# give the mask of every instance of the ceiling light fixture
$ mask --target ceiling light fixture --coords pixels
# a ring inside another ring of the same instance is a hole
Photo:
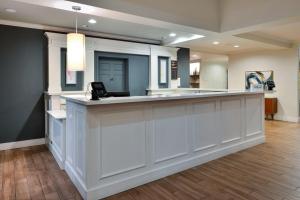
[[[234,48],[239,48],[241,46],[238,45],[234,45]]]
[[[172,37],[176,37],[177,34],[175,33],[170,33],[169,36]]]
[[[7,12],[10,13],[16,13],[16,10],[14,9],[8,8],[4,10]]]
[[[77,12],[81,10],[81,7],[77,6],[73,6],[72,8],[75,12],[76,10],[76,32],[67,34],[67,70],[70,71],[84,71],[85,67],[85,35],[83,34],[78,33],[77,28]]]
[[[215,45],[219,45],[221,43],[217,41],[214,41],[213,44]]]
[[[88,22],[91,24],[96,24],[98,22],[94,19],[90,19]]]

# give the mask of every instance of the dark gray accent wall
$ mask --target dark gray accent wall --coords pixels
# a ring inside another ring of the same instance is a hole
[[[141,96],[146,95],[146,89],[148,88],[149,82],[149,56],[140,55],[128,54],[115,53],[101,52],[95,52],[95,81],[97,81],[98,62],[100,57],[128,59],[126,60],[128,60],[128,85],[129,91],[131,96]]]
[[[38,30],[0,25],[0,143],[11,142],[31,139],[44,138],[44,103],[43,92],[46,86],[45,82],[45,78],[47,62],[47,41],[42,30]]]
[[[180,77],[180,82],[181,88],[189,88],[190,86],[190,78],[189,74],[190,66],[190,49],[188,48],[181,48],[177,51],[178,69],[178,77]]]

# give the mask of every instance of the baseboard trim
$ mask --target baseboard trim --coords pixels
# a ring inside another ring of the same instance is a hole
[[[84,184],[82,180],[79,177],[73,168],[71,164],[67,161],[65,163],[65,170],[69,177],[72,181],[76,187],[83,198],[83,199],[87,199],[87,189]]]
[[[286,115],[280,116],[282,115],[275,115],[274,118],[275,120],[284,121],[297,123],[300,122],[300,118],[298,117],[284,116]]]
[[[41,139],[36,139],[20,141],[5,143],[0,143],[0,151],[5,150],[21,148],[26,147],[40,145],[45,144],[45,138],[39,138]]]

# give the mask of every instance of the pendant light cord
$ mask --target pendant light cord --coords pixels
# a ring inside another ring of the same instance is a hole
[[[78,12],[76,9],[76,35],[77,33],[77,29],[78,17],[77,11]]]
[[[81,9],[81,7],[79,6],[72,6],[72,8],[76,13],[76,35],[78,31],[78,11],[82,10]]]

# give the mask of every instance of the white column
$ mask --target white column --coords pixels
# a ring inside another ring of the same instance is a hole
[[[58,93],[62,91],[61,86],[61,68],[60,64],[61,59],[60,52],[60,47],[53,45],[53,40],[51,39],[49,39],[48,48],[48,92],[51,93]]]
[[[149,89],[157,89],[159,88],[158,83],[158,57],[161,56],[165,57],[169,57],[169,70],[168,68],[169,74],[169,89],[171,86],[171,60],[177,60],[177,49],[172,47],[169,47],[152,45],[150,47],[150,58],[151,62],[150,71],[150,80],[149,82],[151,83]]]
[[[149,89],[158,89],[158,55],[156,54],[153,46],[150,46],[150,72]]]
[[[95,61],[94,59],[95,49],[93,41],[91,39],[87,38],[86,41],[86,68],[84,72],[84,83],[83,90],[86,90],[87,84],[94,81],[94,67]]]

